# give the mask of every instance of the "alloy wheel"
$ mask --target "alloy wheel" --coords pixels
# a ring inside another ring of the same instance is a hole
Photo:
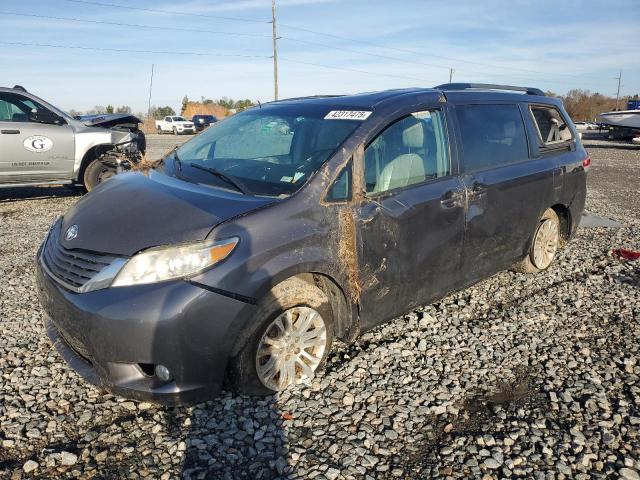
[[[534,241],[532,260],[536,268],[543,270],[549,266],[555,257],[559,243],[559,226],[557,220],[553,219],[544,219],[538,227]]]
[[[323,359],[327,344],[327,335],[325,322],[319,312],[312,308],[304,306],[296,306],[285,311],[276,317],[267,328],[259,342],[256,354],[256,370],[261,383],[266,387],[275,391],[283,390],[291,385],[300,383],[313,377],[315,371]]]

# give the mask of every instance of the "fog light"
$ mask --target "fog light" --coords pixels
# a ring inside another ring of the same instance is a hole
[[[155,366],[155,373],[158,378],[163,381],[168,381],[172,379],[172,377],[171,373],[168,368],[163,365],[159,364]]]

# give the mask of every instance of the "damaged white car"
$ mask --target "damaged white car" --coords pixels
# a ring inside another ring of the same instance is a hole
[[[142,120],[130,114],[109,114],[75,118],[28,92],[22,87],[16,85],[13,89],[0,87],[0,187],[11,187],[50,184],[80,184],[90,190],[122,169],[128,169],[139,160],[145,149],[145,136],[138,127]]]

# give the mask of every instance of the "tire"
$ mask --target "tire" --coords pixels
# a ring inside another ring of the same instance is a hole
[[[522,260],[515,264],[513,268],[516,272],[523,273],[535,273],[546,270],[553,262],[561,246],[562,240],[560,230],[560,221],[558,216],[553,209],[547,209],[543,214],[539,221],[535,231],[529,252]]]
[[[158,135],[162,135],[163,133],[162,129],[159,125],[157,128],[157,133]]]
[[[232,359],[228,374],[228,384],[234,391],[252,395],[269,395],[309,378],[302,366],[303,361],[308,368],[306,370],[313,373],[323,367],[333,342],[333,313],[328,299],[324,292],[316,286],[296,277],[291,277],[273,288],[258,304],[255,328],[249,333],[244,345],[236,357]],[[301,359],[299,355],[303,353],[295,342],[295,329],[290,331],[294,334],[289,337],[274,335],[274,331],[279,333],[283,330],[277,326],[278,319],[285,326],[287,315],[291,315],[291,327],[305,325],[305,319],[313,318],[307,321],[312,329],[302,331],[315,336],[316,347],[305,347],[301,349],[309,355]],[[289,361],[284,353],[258,355],[259,346],[262,352],[283,349],[289,353]],[[272,359],[276,362],[274,370],[279,372],[274,375],[266,375],[267,366]],[[287,383],[286,362],[294,368],[287,371],[294,374],[295,380]],[[288,342],[288,346],[274,346],[273,342]],[[324,326],[324,347],[320,348],[323,336],[320,321]],[[285,385],[274,385],[284,379]],[[309,361],[308,356],[312,357],[317,361]],[[285,362],[278,368],[278,361]],[[263,380],[267,377],[271,382]]]
[[[86,168],[84,172],[83,179],[84,186],[89,192],[97,186],[110,178],[116,174],[116,169],[103,164],[99,159],[94,159]]]
[[[178,135],[178,133],[176,127],[173,127],[173,133],[174,135]]]

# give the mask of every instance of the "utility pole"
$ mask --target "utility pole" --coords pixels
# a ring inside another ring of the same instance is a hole
[[[151,116],[151,102],[152,90],[153,82],[154,68],[154,64],[152,64],[151,68],[150,85],[149,90],[148,107],[148,111],[147,116]]]
[[[278,101],[278,75],[277,52],[277,41],[278,39],[276,29],[276,9],[275,0],[272,0],[272,31],[273,53],[274,82],[274,100]]]
[[[616,111],[618,110],[619,96],[620,93],[621,79],[622,74],[620,70],[619,75],[619,76],[615,78],[618,80],[618,85],[616,97]]]
[[[452,81],[454,70],[453,68],[450,68],[449,83],[452,83]]]

